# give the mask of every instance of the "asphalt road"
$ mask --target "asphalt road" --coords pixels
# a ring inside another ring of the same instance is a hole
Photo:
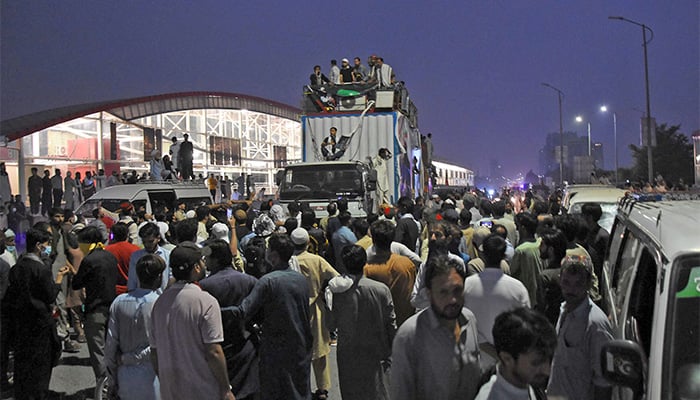
[[[52,399],[79,400],[94,399],[95,378],[89,360],[89,356],[86,344],[81,344],[81,349],[79,353],[63,353],[60,364],[53,369],[50,388],[54,393]],[[341,399],[339,390],[335,354],[336,352],[335,347],[331,347],[331,376],[332,387],[329,393],[329,399]],[[312,391],[316,389],[315,381],[312,370],[311,385]],[[14,399],[14,397],[3,397],[3,399]]]

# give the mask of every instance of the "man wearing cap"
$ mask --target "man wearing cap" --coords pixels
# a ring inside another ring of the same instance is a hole
[[[349,61],[346,57],[341,60],[340,77],[340,83],[350,83],[354,82],[353,71],[352,67],[350,66]]]
[[[146,254],[154,254],[159,256],[166,262],[166,269],[163,274],[161,284],[158,290],[164,291],[168,284],[171,273],[170,264],[170,252],[160,246],[161,236],[159,227],[155,223],[149,222],[144,225],[139,231],[139,235],[143,244],[144,248],[136,251],[131,254],[129,265],[129,269],[127,287],[129,291],[139,287],[138,278],[136,271],[136,265],[139,259]]]
[[[17,258],[15,239],[16,236],[14,231],[10,228],[6,229],[2,238],[5,247],[5,251],[0,255],[0,259],[5,260],[10,266],[14,266],[16,264]]]
[[[173,275],[176,280],[155,302],[152,312],[152,323],[149,328],[149,341],[151,348],[151,358],[160,381],[160,390],[162,399],[235,399],[229,384],[225,357],[221,344],[224,338],[220,306],[214,297],[200,288],[196,283],[205,277],[206,269],[206,256],[210,255],[210,248],[201,248],[192,242],[183,242],[174,249],[171,255]]]
[[[291,239],[295,247],[295,253],[301,272],[306,278],[309,287],[308,298],[309,296],[311,332],[313,336],[312,359],[312,365],[317,386],[316,397],[322,399],[326,397],[331,384],[329,357],[330,351],[330,339],[329,330],[325,323],[326,315],[326,310],[323,303],[323,287],[333,278],[338,276],[338,272],[322,257],[311,253],[307,251],[310,239],[307,231],[303,228],[296,228],[291,233]]]
[[[311,331],[309,305],[309,286],[303,275],[289,268],[289,262],[294,252],[294,244],[287,234],[276,233],[271,235],[265,256],[273,271],[262,276],[253,289],[240,306],[225,309],[225,311],[233,313],[233,317],[242,320],[248,320],[262,313],[264,330],[259,350],[260,358],[261,399],[276,399],[307,400],[311,397],[310,382],[310,368],[313,338]]]
[[[151,151],[150,170],[150,179],[153,180],[160,181],[163,179],[162,172],[165,168],[164,164],[162,159],[160,150],[155,149]]]

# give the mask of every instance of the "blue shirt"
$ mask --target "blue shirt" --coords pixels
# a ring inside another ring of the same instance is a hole
[[[129,264],[127,290],[131,291],[139,287],[139,282],[136,270],[136,265],[140,258],[147,254],[149,254],[146,249],[141,249],[132,253]],[[162,282],[158,291],[161,294],[165,289],[171,276],[171,271],[169,265],[169,261],[170,251],[169,251],[159,246],[153,254],[160,256],[165,261],[166,267],[162,275]]]

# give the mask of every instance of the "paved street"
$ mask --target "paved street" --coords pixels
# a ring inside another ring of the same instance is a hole
[[[77,400],[94,399],[93,395],[95,384],[94,374],[90,366],[88,352],[86,344],[82,344],[80,353],[63,353],[60,365],[54,368],[51,381],[50,388],[56,394],[55,398],[69,400]],[[335,355],[335,347],[331,347],[331,354],[332,378],[333,387],[329,393],[329,399],[341,399],[339,391]],[[315,390],[315,381],[312,372],[311,386]],[[12,397],[3,397],[3,399],[15,399]]]

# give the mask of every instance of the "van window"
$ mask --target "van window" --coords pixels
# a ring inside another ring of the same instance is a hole
[[[639,250],[640,244],[639,240],[628,230],[624,242],[624,246],[619,256],[619,260],[615,263],[612,283],[612,287],[615,288],[616,299],[615,300],[617,313],[619,314],[624,306],[626,298],[630,290],[631,282],[634,276],[634,272],[636,264],[636,258]]]
[[[186,206],[187,211],[188,210],[194,210],[201,205],[207,205],[212,204],[211,197],[206,196],[208,197],[201,196],[203,197],[198,197],[180,198],[180,200],[184,201]]]
[[[617,288],[621,258],[622,250],[626,243],[627,232],[624,224],[618,219],[609,238],[608,244],[610,248],[606,250],[607,255],[606,259],[612,260],[610,267],[611,285],[613,288]]]
[[[133,200],[132,203],[134,210],[138,211],[140,208],[146,209],[147,201],[146,199],[139,199],[137,200]]]
[[[79,208],[75,210],[75,214],[91,219],[93,218],[92,215],[93,210],[101,205],[104,208],[112,212],[118,212],[120,208],[120,204],[129,200],[127,199],[98,199],[92,198],[85,201]]]
[[[672,399],[691,398],[690,394],[697,383],[697,375],[700,371],[700,255],[695,254],[683,258],[677,259],[672,267],[671,286],[669,292],[669,304],[666,327],[666,335],[664,349],[670,350],[664,352],[664,368],[662,388],[662,393],[669,393],[667,398]]]
[[[658,268],[653,256],[646,247],[641,254],[628,304],[627,321],[627,326],[632,329],[628,334],[628,338],[637,341],[645,351],[647,356],[650,354],[652,328],[654,319],[653,315],[656,296],[656,284]]]
[[[151,206],[151,212],[154,214],[159,213],[163,213],[166,207],[171,210],[173,210],[176,198],[175,192],[171,190],[165,190],[163,191],[149,191],[148,194],[150,200]]]

